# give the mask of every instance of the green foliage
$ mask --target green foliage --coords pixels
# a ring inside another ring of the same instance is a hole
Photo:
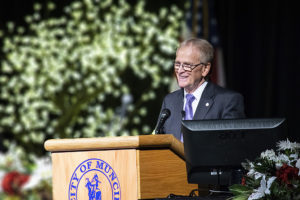
[[[272,197],[269,199],[276,199],[276,197],[281,197],[282,200],[288,200],[293,199],[292,196],[293,198],[293,194],[295,191],[295,189],[290,188],[286,185],[283,185],[277,182],[274,182],[271,187],[272,193],[272,194],[268,196]]]
[[[249,196],[252,192],[252,188],[246,186],[240,185],[236,185],[238,184],[234,185],[233,185],[229,187],[231,192],[233,193],[234,197],[230,198],[233,200],[247,200]]]
[[[42,148],[42,143],[49,138],[85,137],[146,134],[151,133],[156,116],[151,122],[146,120],[149,115],[153,116],[150,106],[160,107],[161,97],[157,98],[157,94],[163,94],[171,80],[173,58],[177,45],[183,16],[182,11],[175,6],[167,8],[161,8],[157,14],[146,11],[143,0],[132,6],[123,0],[116,1],[108,0],[85,0],[75,1],[64,9],[64,14],[60,17],[42,18],[41,10],[49,12],[55,10],[55,6],[52,2],[45,8],[38,4],[35,5],[35,13],[25,18],[29,26],[28,29],[17,27],[12,23],[8,23],[8,33],[2,33],[3,46],[2,51],[4,56],[1,61],[0,76],[0,134],[4,135],[4,143],[7,147],[12,139],[29,152]],[[133,95],[133,101],[128,104],[125,117],[116,112],[121,106],[121,98],[125,95]]]
[[[254,166],[254,170],[260,173],[263,173],[267,175],[268,176],[270,176],[276,173],[276,169],[275,162],[273,160],[269,160],[265,158],[259,158],[255,160],[255,163],[261,163],[259,164],[255,164]]]
[[[245,181],[245,182],[248,187],[257,188],[260,186],[261,178],[256,179],[251,177],[246,176],[244,177]]]

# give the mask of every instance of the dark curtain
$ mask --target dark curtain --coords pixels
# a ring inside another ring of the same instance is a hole
[[[283,117],[287,119],[289,137],[293,140],[300,141],[299,122],[298,122],[300,82],[300,56],[299,52],[300,42],[300,10],[297,1],[251,0],[229,0],[225,1],[221,0],[216,0],[216,10],[224,52],[227,81],[228,87],[241,92],[245,98],[245,106],[247,117],[253,118],[264,117]]]

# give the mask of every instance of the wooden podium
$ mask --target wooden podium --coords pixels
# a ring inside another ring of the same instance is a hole
[[[192,189],[196,189],[197,185],[187,183],[186,167],[185,165],[183,144],[171,135],[145,135],[141,136],[110,137],[100,138],[60,139],[53,139],[45,141],[45,150],[52,152],[53,190],[53,200],[85,200],[97,198],[104,200],[112,199],[117,200],[153,199],[158,198],[165,198],[171,193],[179,195],[188,195]]]

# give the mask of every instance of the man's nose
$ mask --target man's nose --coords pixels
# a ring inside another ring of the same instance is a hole
[[[179,73],[185,72],[185,71],[182,64],[181,64],[178,70],[178,74]]]

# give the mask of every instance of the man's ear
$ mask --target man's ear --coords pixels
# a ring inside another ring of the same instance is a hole
[[[202,76],[206,77],[209,73],[211,68],[211,63],[210,62],[208,63],[202,67]]]

